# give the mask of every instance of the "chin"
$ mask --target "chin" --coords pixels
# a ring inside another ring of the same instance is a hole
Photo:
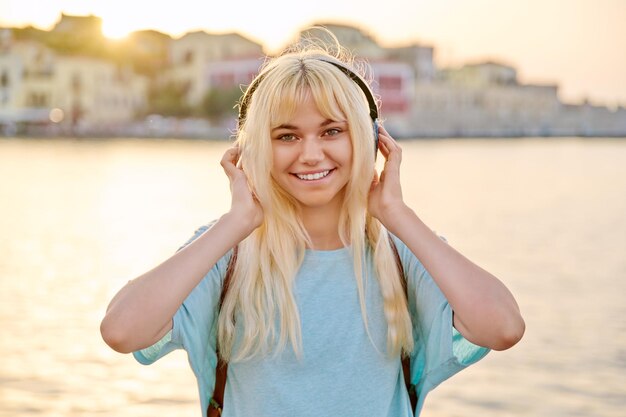
[[[296,195],[293,196],[297,202],[300,208],[310,208],[314,209],[331,208],[340,208],[343,200],[343,193],[339,192],[334,193],[330,193],[325,195],[304,195],[300,196]]]

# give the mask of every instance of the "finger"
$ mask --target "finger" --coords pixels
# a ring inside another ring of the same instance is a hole
[[[379,132],[381,132],[386,136],[392,139],[393,139],[391,135],[389,133],[382,124],[381,126],[380,124],[379,128]]]
[[[378,144],[378,148],[385,159],[387,159],[387,158],[389,151],[384,142],[384,139],[381,134],[379,137]]]
[[[384,156],[386,160],[388,160],[391,153],[393,152],[394,148],[393,144],[391,141],[391,139],[385,136],[380,136],[379,141],[379,147],[383,156]]]
[[[396,160],[400,163],[401,159],[402,150],[399,144],[392,138],[388,136],[381,136],[378,141],[382,144],[381,151],[387,160],[392,159]]]
[[[240,152],[240,148],[237,146],[232,146],[225,150],[222,160],[226,160],[230,162],[231,162],[235,161],[238,157]]]
[[[391,144],[392,145],[399,146],[397,141],[388,133],[385,128],[381,126],[380,130],[379,131],[379,138],[381,137],[385,138],[383,140],[387,145],[389,148]]]
[[[221,165],[228,176],[231,177],[237,173],[238,169],[236,165],[240,155],[240,151],[239,147],[235,146],[234,147],[228,148],[225,152],[220,162]]]

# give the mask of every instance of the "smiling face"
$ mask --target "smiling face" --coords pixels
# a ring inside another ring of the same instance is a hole
[[[301,209],[312,208],[329,208],[340,210],[346,185],[349,181],[352,162],[352,146],[347,120],[333,120],[325,116],[320,112],[312,95],[308,92],[304,94],[290,118],[272,129],[271,134],[273,161],[271,176],[278,185],[296,200]]]

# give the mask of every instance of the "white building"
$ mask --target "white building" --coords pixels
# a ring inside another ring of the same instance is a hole
[[[441,71],[434,82],[416,84],[413,110],[411,115],[414,125],[413,134],[429,136],[499,136],[522,135],[542,135],[549,131],[561,108],[557,85],[522,85],[517,82],[517,71],[513,67],[492,62],[481,63],[466,65],[458,69],[447,69]]]
[[[422,45],[415,43],[407,46],[387,48],[386,51],[387,58],[404,62],[411,66],[415,74],[416,82],[422,83],[426,82],[430,82],[435,79],[437,71],[434,61],[434,47]]]
[[[30,41],[4,43],[0,53],[0,123],[35,122],[45,123],[52,121],[64,125],[91,127],[123,123],[132,120],[145,105],[147,81],[144,77],[137,76],[128,69],[120,68],[111,62],[99,59],[60,55],[40,44]]]

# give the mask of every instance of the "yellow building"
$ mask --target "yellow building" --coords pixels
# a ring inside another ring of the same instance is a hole
[[[147,79],[136,75],[127,68],[121,68],[111,62],[100,59],[59,55],[43,45],[30,41],[19,41],[5,45],[0,51],[0,121],[17,123],[27,121],[44,123],[47,119],[61,124],[88,128],[120,124],[134,119],[139,111],[145,106]]]
[[[264,54],[261,45],[236,33],[220,34],[211,34],[201,31],[188,33],[178,39],[170,41],[170,69],[161,82],[172,82],[185,88],[187,104],[193,106],[200,104],[207,91],[213,87],[212,82],[215,78],[212,74],[216,63],[227,61],[245,61],[245,71],[249,72],[251,61],[253,69],[257,69],[261,65]],[[254,65],[255,61],[259,65]]]

